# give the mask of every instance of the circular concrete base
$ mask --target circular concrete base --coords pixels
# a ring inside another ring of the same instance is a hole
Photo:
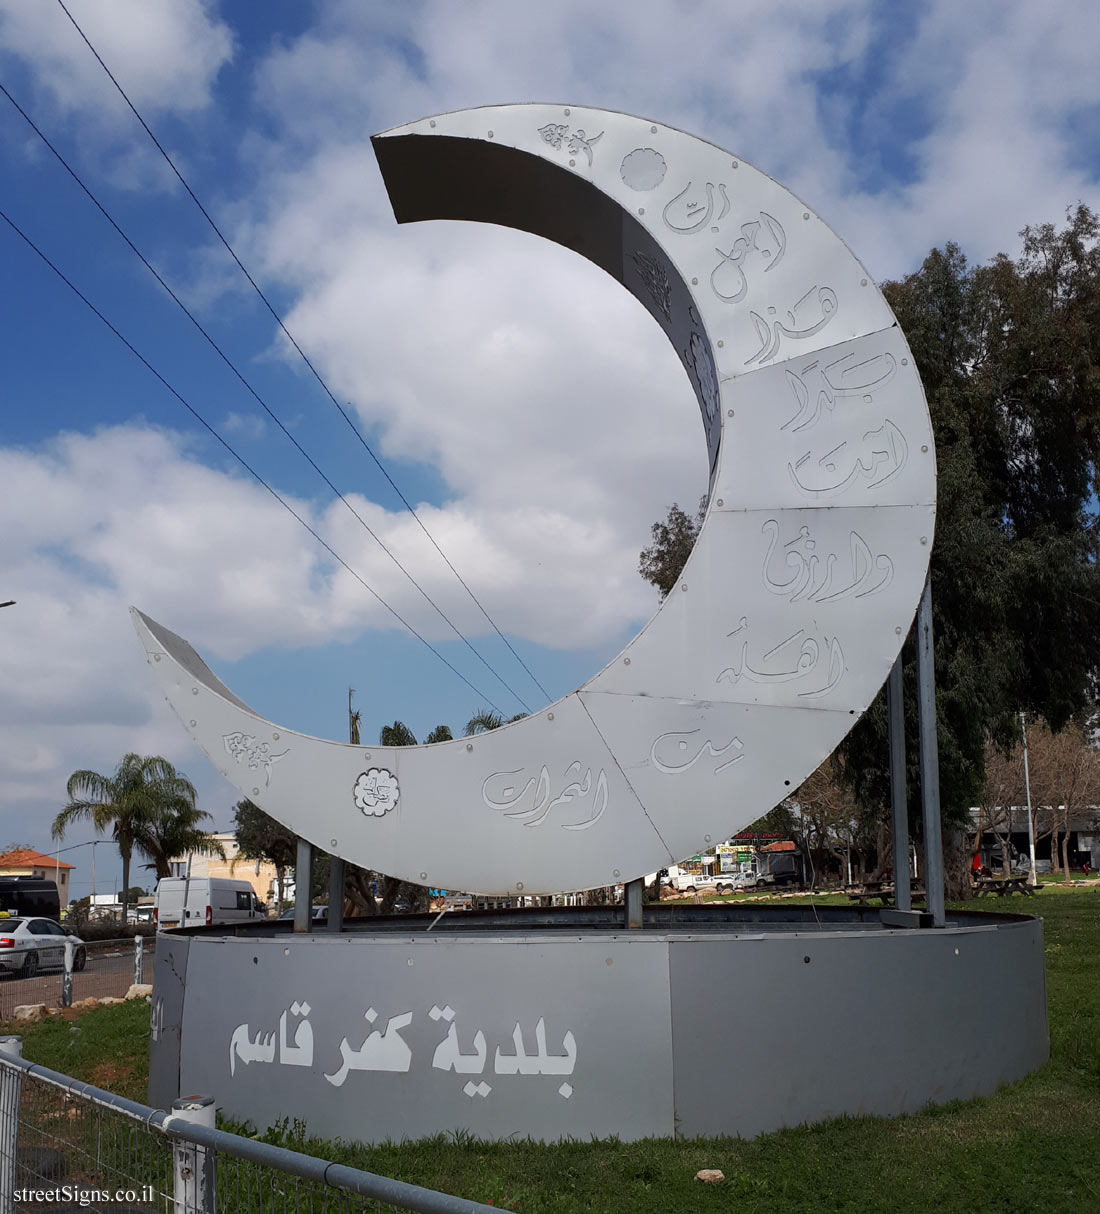
[[[626,931],[620,908],[447,915],[431,929],[432,915],[353,922],[340,934],[293,935],[284,923],[160,935],[156,951],[150,1102],[164,1108],[183,1091],[214,1095],[223,1112],[262,1127],[290,1115],[318,1135],[373,1142],[461,1129],[478,1137],[746,1136],[848,1113],[891,1115],[986,1093],[1039,1067],[1048,1057],[1042,926],[1032,917],[972,913],[952,915],[943,930],[885,927],[877,911],[793,904],[788,908],[725,905],[648,908],[644,930]]]

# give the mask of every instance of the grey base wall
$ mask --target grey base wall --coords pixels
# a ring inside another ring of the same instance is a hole
[[[300,1119],[316,1134],[372,1142],[460,1129],[485,1139],[526,1136],[549,1141],[565,1137],[751,1135],[843,1114],[897,1114],[990,1091],[1041,1066],[1048,1056],[1042,929],[1038,920],[988,918],[939,930],[772,930],[706,934],[642,932],[508,936],[344,935],[161,938],[156,957],[149,1101],[164,1108],[179,1094],[213,1094],[224,1113],[265,1127],[282,1118]]]

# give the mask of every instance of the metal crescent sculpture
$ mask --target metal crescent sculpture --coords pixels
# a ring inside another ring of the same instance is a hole
[[[578,690],[527,719],[469,739],[409,748],[358,747],[311,738],[270,724],[229,693],[187,643],[135,610],[135,625],[163,691],[199,745],[228,780],[288,828],[349,861],[417,882],[481,892],[532,894],[595,887],[635,878],[733,834],[791,793],[837,745],[882,686],[908,631],[926,577],[935,515],[935,450],[923,391],[904,337],[866,270],[822,220],[781,186],[737,157],[679,131],[635,117],[587,108],[518,104],[457,112],[395,128],[372,140],[397,220],[476,219],[528,231],[572,248],[608,272],[642,302],[678,352],[698,399],[709,453],[710,497],[701,532],[680,580],[645,629],[607,667]]]

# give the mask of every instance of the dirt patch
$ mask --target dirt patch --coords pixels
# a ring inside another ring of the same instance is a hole
[[[134,1066],[130,1063],[103,1062],[98,1064],[90,1071],[88,1081],[94,1086],[111,1091],[117,1091],[120,1085],[124,1084],[133,1076]]]

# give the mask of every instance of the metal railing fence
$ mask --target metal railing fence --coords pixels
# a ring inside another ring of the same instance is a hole
[[[22,1059],[19,1037],[0,1038],[0,1214],[26,1210],[77,1210],[110,1214],[325,1214],[398,1214],[489,1214],[491,1207],[215,1129],[213,1098],[196,1096],[176,1102],[171,1113],[139,1104]]]
[[[36,972],[28,977],[19,971],[0,974],[0,1020],[11,1020],[16,1007],[43,1003],[48,1007],[63,1007],[87,998],[123,997],[131,985],[145,981],[144,974],[151,974],[151,955],[156,946],[156,937],[136,937],[87,942],[80,945],[66,945],[64,963],[53,962],[39,963]],[[77,969],[80,949],[84,950],[83,968]]]

